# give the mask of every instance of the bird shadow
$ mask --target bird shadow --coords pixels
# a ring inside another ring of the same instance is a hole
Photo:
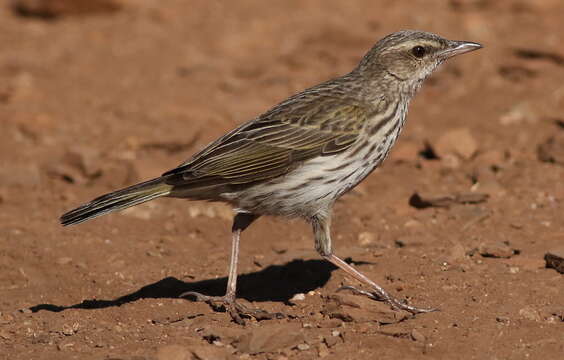
[[[277,301],[286,303],[297,293],[306,293],[311,290],[324,286],[328,281],[332,272],[338,268],[323,260],[294,260],[282,265],[271,265],[259,271],[238,275],[238,297],[253,302]],[[191,291],[200,292],[207,295],[218,296],[224,295],[228,277],[191,282],[185,282],[174,277],[167,277],[156,282],[142,287],[135,291],[112,300],[101,300],[97,299],[85,300],[77,304],[66,306],[51,304],[38,304],[29,308],[34,313],[42,310],[54,312],[59,312],[70,309],[99,309],[124,305],[141,299],[154,298],[179,298],[183,293]]]

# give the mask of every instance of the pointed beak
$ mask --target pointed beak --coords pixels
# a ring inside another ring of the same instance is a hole
[[[463,41],[452,41],[449,47],[438,54],[441,58],[445,59],[462,54],[473,51],[477,50],[483,47],[481,44],[473,42]]]

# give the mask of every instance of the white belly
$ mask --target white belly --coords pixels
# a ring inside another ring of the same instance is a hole
[[[399,122],[390,122],[390,126],[385,126],[375,134],[360,139],[348,150],[337,155],[317,157],[305,162],[299,167],[283,177],[253,186],[236,194],[222,194],[225,198],[234,202],[240,210],[263,215],[278,215],[290,217],[304,217],[308,218],[331,207],[335,200],[360,182],[374,170],[385,158],[401,131],[405,117]]]

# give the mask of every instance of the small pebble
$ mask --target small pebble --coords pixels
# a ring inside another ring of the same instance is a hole
[[[363,232],[358,235],[358,242],[360,246],[368,246],[374,243],[376,239],[376,235],[374,233],[368,232]]]
[[[471,158],[478,150],[478,142],[472,134],[469,128],[458,128],[460,129],[455,129],[444,132],[434,145],[433,148],[438,156],[442,158],[449,154],[455,154],[466,160]]]
[[[323,343],[320,343],[318,347],[318,356],[321,358],[328,356],[330,354],[327,345]]]
[[[564,248],[558,248],[560,249],[555,249],[551,250],[546,253],[544,258],[546,263],[546,267],[548,268],[552,268],[559,272],[560,273],[564,274]]]
[[[297,301],[301,301],[305,300],[305,294],[301,293],[298,293],[294,295],[290,300],[292,302]]]
[[[325,336],[324,341],[328,348],[330,348],[337,344],[338,340],[338,338],[333,336],[334,337],[326,337]]]
[[[417,329],[413,329],[411,332],[411,336],[414,341],[423,343],[426,339],[424,335],[419,331]]]
[[[413,228],[420,227],[423,225],[420,221],[413,219],[411,219],[404,223],[404,227],[407,228]]]
[[[509,267],[509,271],[511,274],[515,274],[519,273],[520,269],[521,268],[517,267],[513,266],[514,267]]]
[[[488,242],[482,243],[479,247],[478,251],[483,257],[504,258],[509,258],[513,256],[516,252],[505,242],[497,241]]]
[[[72,258],[68,257],[61,257],[56,260],[56,263],[60,265],[64,265],[68,264],[72,262]]]
[[[530,306],[527,306],[519,310],[519,315],[523,318],[533,321],[540,321],[541,319],[539,311],[538,311]]]
[[[11,337],[11,335],[5,330],[0,330],[0,338],[5,340],[9,340]]]

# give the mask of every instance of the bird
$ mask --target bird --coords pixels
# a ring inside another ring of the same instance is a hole
[[[240,234],[260,216],[277,216],[287,218],[301,218],[311,224],[316,249],[320,256],[336,266],[369,289],[365,290],[350,286],[342,287],[388,304],[394,309],[407,311],[415,315],[437,310],[416,307],[394,296],[349,264],[334,254],[331,236],[331,221],[333,205],[341,196],[356,186],[384,161],[404,127],[409,103],[429,75],[447,59],[482,48],[481,44],[469,41],[449,40],[433,33],[415,30],[402,30],[383,37],[368,51],[353,70],[346,74],[311,87],[288,98],[257,117],[242,124],[205,147],[177,167],[153,179],[103,195],[60,216],[62,226],[77,224],[105,214],[121,210],[162,197],[167,197],[228,203],[233,207],[234,217],[231,232],[231,255],[225,296],[209,296],[191,291],[180,296],[215,304],[221,304],[237,323],[244,323],[243,317],[269,317],[265,311],[244,306],[236,297]]]

